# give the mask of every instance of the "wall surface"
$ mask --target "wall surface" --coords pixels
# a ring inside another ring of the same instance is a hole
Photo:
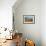
[[[46,0],[42,0],[41,3],[41,34],[42,46],[46,46]]]
[[[14,21],[15,19],[14,25],[15,23],[15,29],[19,31],[17,32],[22,32],[24,37],[25,38],[30,39],[35,41],[36,46],[41,46],[41,27],[40,22],[41,10],[41,1],[39,0],[22,0],[23,1],[16,6],[15,4],[13,7]],[[23,15],[35,15],[35,24],[23,24]],[[21,1],[21,0],[20,0],[20,1]]]
[[[0,0],[0,27],[8,27],[6,28],[12,29],[12,7],[16,1],[17,0]]]

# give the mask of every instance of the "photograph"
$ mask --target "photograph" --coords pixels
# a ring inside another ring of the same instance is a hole
[[[24,15],[23,18],[23,23],[26,24],[35,24],[35,15]]]

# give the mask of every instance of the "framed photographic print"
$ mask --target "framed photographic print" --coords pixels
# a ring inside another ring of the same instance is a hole
[[[23,23],[26,24],[35,24],[35,15],[23,15]]]

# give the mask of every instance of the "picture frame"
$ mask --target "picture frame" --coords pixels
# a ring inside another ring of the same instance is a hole
[[[23,15],[23,24],[35,24],[35,15]]]

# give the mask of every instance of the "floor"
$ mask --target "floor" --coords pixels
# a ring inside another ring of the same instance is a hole
[[[12,40],[1,39],[0,40],[0,46],[23,46],[25,45],[21,42],[23,41],[22,38],[22,36],[21,38],[18,34],[17,37],[15,35]],[[5,40],[7,41],[5,42],[3,42]],[[2,41],[3,43],[1,43]],[[16,42],[17,42],[17,43],[16,44]]]
[[[16,39],[11,39],[13,40],[5,40],[7,41],[2,44],[0,44],[0,46],[16,46]],[[24,46],[21,42],[21,45],[19,46]],[[17,44],[17,46],[18,46],[18,45]]]
[[[6,40],[6,42],[2,43],[0,46],[16,46],[15,41],[15,39],[11,40]]]

